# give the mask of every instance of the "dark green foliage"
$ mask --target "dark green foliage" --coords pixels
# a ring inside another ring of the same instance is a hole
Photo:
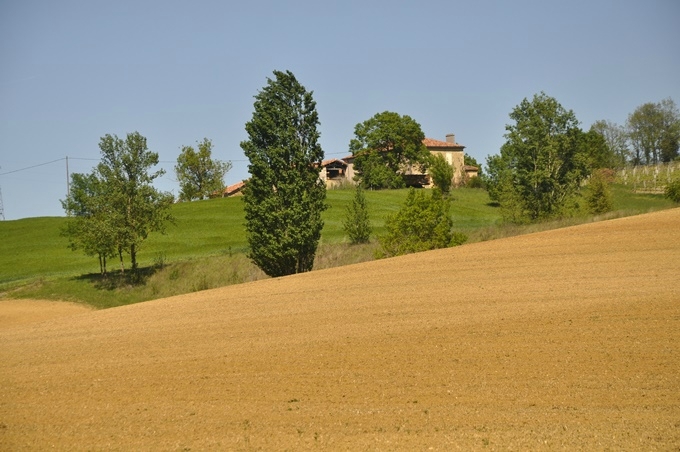
[[[491,156],[487,161],[489,174],[488,179],[490,197],[501,205],[504,217],[508,221],[520,223],[545,219],[560,215],[569,201],[579,191],[580,183],[589,172],[589,158],[588,149],[574,113],[566,110],[553,98],[541,93],[530,100],[525,99],[509,114],[515,124],[507,125],[506,143],[502,146],[500,156]]]
[[[676,203],[680,203],[680,179],[676,179],[668,184],[665,189],[665,197]]]
[[[385,163],[385,156],[376,151],[368,151],[355,159],[355,168],[357,172],[360,183],[370,189],[384,189],[382,188],[396,189],[405,187],[405,181],[401,174],[393,169]]]
[[[351,203],[347,206],[346,217],[343,223],[343,228],[349,237],[352,244],[368,243],[370,238],[371,228],[368,210],[364,193],[361,185],[357,185],[355,191],[355,195]]]
[[[628,136],[625,128],[610,121],[598,120],[591,127],[590,131],[601,135],[604,140],[607,155],[603,164],[599,167],[606,168],[612,168],[617,169],[625,167],[631,155],[628,145]]]
[[[290,71],[284,72],[274,71],[275,79],[268,79],[267,85],[256,95],[253,117],[245,126],[249,137],[241,146],[250,162],[249,167],[250,177],[244,191],[244,203],[247,237],[250,248],[249,256],[257,266],[270,276],[281,276],[311,270],[323,225],[321,214],[326,207],[325,200],[326,193],[325,186],[319,177],[319,170],[324,154],[319,143],[318,117],[311,91],[307,92]]]
[[[90,175],[73,174],[72,179],[74,189],[62,204],[67,213],[74,218],[64,228],[64,234],[69,237],[71,249],[82,249],[89,255],[99,255],[101,272],[106,271],[106,259],[117,253],[123,270],[123,252],[129,253],[132,271],[137,271],[137,253],[141,244],[152,231],[164,232],[166,222],[172,220],[169,209],[173,201],[172,195],[160,192],[152,186],[153,180],[163,174],[163,169],[149,175],[150,168],[158,163],[158,154],[148,151],[145,137],[134,131],[123,140],[114,135],[106,135],[100,140],[101,161]]]
[[[223,162],[212,159],[212,143],[207,137],[201,142],[197,143],[198,153],[192,146],[183,146],[175,167],[175,171],[180,185],[180,192],[179,199],[182,201],[188,201],[206,199],[210,197],[216,192],[221,191],[224,187],[224,177],[231,167],[231,162]]]
[[[378,257],[390,257],[451,246],[466,241],[464,235],[456,234],[455,241],[452,232],[453,223],[449,215],[450,202],[442,196],[441,190],[435,189],[431,190],[429,197],[424,191],[418,191],[410,189],[404,204],[398,212],[387,217],[385,226],[387,231],[379,240],[381,248],[378,252]]]
[[[595,214],[602,214],[611,211],[613,208],[613,199],[610,184],[613,179],[613,176],[609,170],[598,170],[593,172],[590,178],[586,195],[586,200],[588,204],[590,213]]]
[[[481,176],[476,176],[478,177],[471,177],[465,181],[465,187],[470,188],[486,189],[487,187],[486,183],[485,178]]]
[[[402,116],[396,113],[385,111],[355,126],[355,138],[351,140],[349,148],[355,157],[354,166],[364,186],[371,189],[390,188],[399,188],[405,185],[403,175],[411,168],[422,170],[426,169],[428,164],[430,155],[423,143],[424,135],[419,124],[407,115]]]
[[[436,154],[431,157],[431,162],[429,170],[430,175],[435,186],[440,189],[442,193],[447,194],[450,192],[453,180],[454,170],[452,166],[446,160],[442,154]]]
[[[585,133],[579,130],[576,134],[580,142],[578,144],[583,151],[585,156],[587,165],[589,170],[594,170],[598,169],[611,168],[615,168],[615,158],[610,152],[604,137],[596,131],[592,129]]]
[[[632,163],[636,165],[645,164],[645,165],[656,164],[660,162],[670,162],[677,157],[680,144],[680,113],[672,98],[667,98],[658,103],[646,103],[640,106],[629,116],[627,121],[628,135],[633,147],[633,156]]]

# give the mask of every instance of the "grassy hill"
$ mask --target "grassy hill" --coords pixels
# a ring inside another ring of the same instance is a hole
[[[161,257],[167,263],[202,257],[246,252],[247,248],[242,200],[240,196],[177,204],[171,208],[176,220],[175,225],[169,225],[166,234],[153,234],[143,244],[139,255],[140,267],[152,265]],[[0,285],[31,278],[75,275],[99,271],[97,259],[67,249],[67,239],[60,236],[60,230],[68,220],[64,217],[42,217],[0,222],[0,236],[4,237],[0,245]],[[487,205],[488,199],[486,192],[475,190],[462,190],[455,195],[453,214],[457,227],[467,230],[495,223],[499,218],[496,209]],[[342,227],[346,206],[351,202],[353,190],[329,190],[328,195],[329,209],[323,213],[325,225],[322,234],[322,242],[327,244],[340,243],[345,239]],[[366,194],[369,205],[372,223],[376,233],[381,233],[386,215],[398,209],[406,194],[405,190],[371,191]],[[118,264],[115,259],[109,262],[109,270],[115,270]]]
[[[146,267],[145,284],[136,286],[121,284],[113,279],[102,282],[97,278],[98,264],[96,259],[68,249],[66,239],[60,236],[60,230],[68,219],[62,217],[25,219],[0,223],[0,292],[15,289],[9,296],[86,301],[98,307],[108,307],[263,278],[263,274],[250,263],[244,254],[247,248],[242,200],[237,197],[176,204],[172,208],[177,223],[169,226],[166,235],[154,234],[143,244],[138,259],[142,268]],[[567,221],[521,228],[499,225],[500,215],[497,208],[490,205],[486,191],[460,188],[452,193],[452,214],[455,229],[469,235],[474,242],[585,221],[585,214]],[[329,190],[328,195],[329,208],[323,215],[325,223],[315,268],[324,268],[370,260],[375,245],[352,247],[347,244],[342,228],[346,208],[353,196],[353,190]],[[383,233],[385,215],[397,211],[406,196],[406,189],[366,192],[375,236]],[[671,207],[671,203],[659,195],[636,195],[621,186],[615,189],[615,217]],[[115,272],[119,263],[114,259],[109,262],[109,270]]]

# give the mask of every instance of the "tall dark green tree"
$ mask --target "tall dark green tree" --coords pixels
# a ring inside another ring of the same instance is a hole
[[[385,111],[355,126],[355,138],[351,140],[349,148],[355,158],[354,166],[365,187],[370,188],[399,188],[405,186],[404,175],[411,169],[418,171],[426,169],[430,160],[430,154],[423,143],[424,135],[419,124],[409,116]]]
[[[320,135],[317,129],[319,122],[314,97],[297,80],[291,72],[274,71],[274,79],[268,79],[267,84],[255,97],[253,117],[245,126],[249,138],[240,144],[249,161],[250,178],[244,190],[244,196],[247,238],[250,248],[249,255],[253,262],[267,274],[274,277],[308,271],[312,269],[323,224],[321,214],[325,207],[326,188],[319,176],[319,170],[324,154],[318,140]]]
[[[197,151],[191,146],[183,146],[175,167],[175,172],[180,185],[180,193],[179,198],[182,202],[209,198],[214,193],[224,189],[224,176],[232,167],[231,162],[224,162],[212,158],[212,141],[205,137],[204,140],[197,143]]]
[[[514,123],[506,126],[506,142],[501,149],[500,156],[492,156],[487,160],[489,176],[489,195],[500,204],[506,219],[515,222],[540,220],[560,214],[570,198],[578,192],[581,180],[588,175],[590,158],[577,119],[571,110],[567,111],[553,98],[541,93],[529,100],[525,98],[509,115]]]

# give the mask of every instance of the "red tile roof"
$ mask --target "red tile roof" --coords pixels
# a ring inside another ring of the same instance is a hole
[[[322,161],[321,166],[324,167],[332,163],[337,162],[345,166],[347,166],[347,164],[345,161],[337,159],[328,159],[330,160],[326,160]]]
[[[444,141],[437,140],[429,138],[424,138],[423,143],[427,148],[434,147],[464,147],[464,146],[458,143],[452,143]]]
[[[228,196],[229,195],[236,192],[242,188],[245,184],[245,181],[241,181],[237,183],[236,183],[225,188],[223,193]]]

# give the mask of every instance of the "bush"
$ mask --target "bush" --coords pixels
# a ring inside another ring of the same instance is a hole
[[[380,247],[376,254],[378,258],[395,256],[457,245],[468,239],[462,234],[452,234],[452,221],[449,215],[450,202],[444,198],[439,189],[433,189],[429,197],[422,191],[417,193],[414,189],[410,189],[404,204],[398,212],[387,217],[385,226],[388,232],[383,236],[379,237]]]
[[[589,188],[586,197],[590,212],[595,215],[605,213],[611,211],[613,207],[612,195],[609,183],[613,178],[611,172],[606,170],[595,170],[591,176],[589,183]]]
[[[486,184],[484,178],[480,176],[476,176],[478,177],[470,177],[470,178],[466,180],[466,182],[465,186],[468,188],[472,188],[487,189]]]
[[[365,196],[361,185],[357,185],[354,198],[351,204],[347,206],[346,217],[343,223],[343,229],[348,235],[352,244],[360,244],[369,242],[371,232],[371,228]]]
[[[446,160],[442,154],[436,154],[432,159],[430,168],[429,169],[434,185],[441,190],[444,194],[448,194],[451,189],[454,172],[453,168]]]
[[[680,179],[676,179],[667,185],[665,191],[665,196],[671,200],[676,203],[680,203]]]

